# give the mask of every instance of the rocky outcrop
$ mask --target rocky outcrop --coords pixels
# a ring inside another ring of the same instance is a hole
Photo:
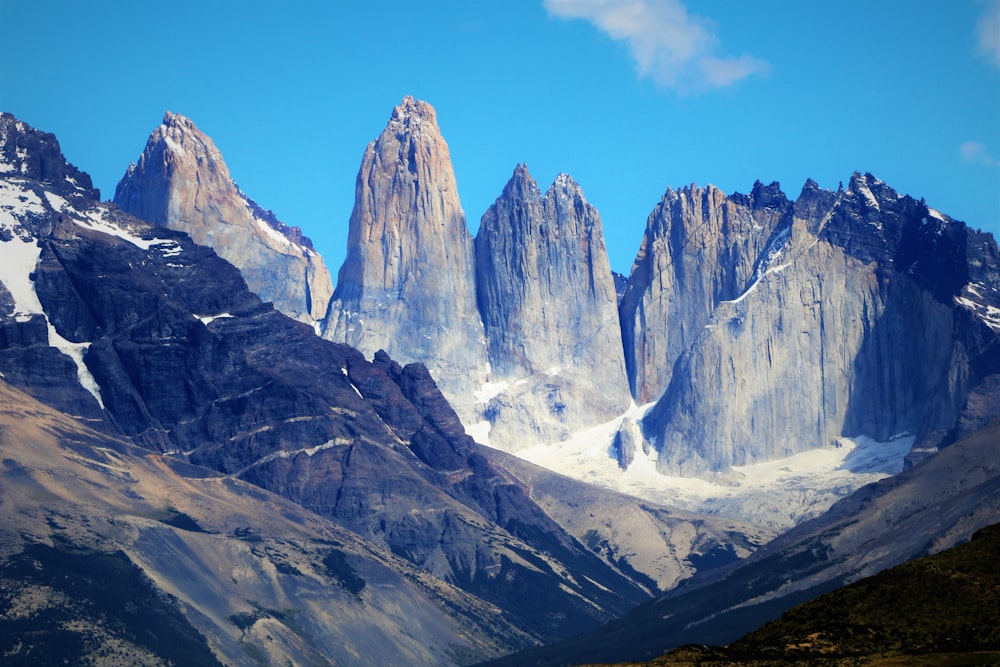
[[[288,316],[311,323],[324,317],[333,289],[327,266],[300,229],[282,224],[271,211],[264,210],[237,188],[215,144],[186,117],[167,111],[161,125],[153,131],[138,162],[131,165],[116,188],[114,202],[133,216],[188,233],[197,243],[212,247],[221,256],[239,268],[251,289]]]
[[[677,361],[666,392],[644,420],[644,432],[660,452],[657,468],[665,472],[692,474],[781,457],[832,444],[838,436],[866,435],[882,442],[903,431],[918,437],[952,431],[971,391],[997,370],[1000,295],[997,291],[997,247],[991,236],[976,233],[909,197],[902,196],[870,175],[854,174],[848,189],[831,194],[808,182],[788,217],[774,228],[746,288],[720,303]]]
[[[326,339],[347,343],[370,356],[380,349],[402,363],[418,361],[426,365],[447,396],[461,413],[472,406],[471,393],[485,381],[487,360],[484,332],[476,303],[473,242],[460,204],[448,148],[437,126],[435,110],[429,104],[407,97],[395,108],[385,130],[366,149],[357,179],[355,204],[350,221],[347,256],[339,272],[337,285],[322,331]]]
[[[727,195],[713,186],[669,189],[648,218],[644,237],[626,285],[620,308],[625,359],[632,391],[637,403],[647,403],[658,398],[669,382],[674,364],[683,350],[694,342],[721,301],[736,298],[751,283],[762,255],[791,206],[776,182],[767,186],[757,182],[750,195]]]
[[[0,206],[6,246],[0,279],[6,288],[8,308],[0,314],[0,336],[0,378],[63,411],[89,416],[96,427],[177,461],[245,481],[288,499],[474,596],[526,642],[541,642],[576,631],[622,612],[646,597],[640,586],[587,550],[532,501],[519,482],[481,457],[423,365],[400,366],[383,353],[370,362],[355,349],[319,338],[308,325],[287,318],[248,290],[239,270],[183,233],[133,218],[112,205],[91,200],[84,191],[57,195],[42,180],[2,178]],[[62,364],[26,364],[35,349]]]
[[[486,331],[492,383],[505,388],[489,400],[485,415],[494,424],[489,434],[490,444],[508,450],[539,442],[564,440],[574,431],[612,419],[628,409],[630,400],[624,368],[615,284],[606,253],[600,217],[571,178],[562,173],[543,196],[525,165],[518,166],[502,194],[483,217],[476,240],[478,302]]]
[[[706,574],[714,569],[726,567],[747,556],[776,536],[774,531],[749,524],[685,511],[642,500],[536,466],[514,455],[490,447],[480,447],[483,454],[496,466],[509,471],[526,485],[532,499],[578,539],[610,564],[635,571],[644,577],[651,593],[671,590],[696,572]]]
[[[5,506],[0,527],[0,634],[9,659],[45,664],[118,661],[125,664],[256,665],[265,654],[271,663],[324,665],[417,664],[456,665],[503,654],[533,640],[494,606],[433,576],[377,543],[257,486],[139,448],[121,439],[96,432],[0,381],[0,444],[4,459],[0,474]]]

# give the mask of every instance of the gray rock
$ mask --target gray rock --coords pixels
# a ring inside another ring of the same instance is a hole
[[[435,110],[428,104],[408,97],[395,108],[385,130],[366,149],[357,180],[355,205],[350,220],[347,256],[339,272],[337,286],[322,328],[324,338],[349,344],[369,356],[382,349],[401,363],[420,362],[426,365],[445,393],[464,417],[463,406],[471,406],[471,393],[485,381],[487,360],[483,326],[476,305],[473,241],[460,205],[448,148],[437,126]]]
[[[199,465],[202,474],[244,481],[289,500],[463,590],[526,642],[551,640],[619,614],[647,597],[641,588],[586,549],[530,500],[523,485],[478,455],[455,414],[422,364],[401,366],[382,353],[369,362],[358,350],[317,337],[311,327],[286,317],[248,290],[240,272],[208,247],[195,244],[188,235],[131,217],[115,206],[92,200],[85,191],[56,195],[47,183],[23,177],[0,179],[0,195],[5,206],[2,227],[20,235],[4,258],[31,249],[26,261],[0,265],[3,284],[15,306],[0,314],[0,378],[60,410],[93,419],[93,426],[162,456],[163,461]]]
[[[971,390],[997,369],[996,324],[987,315],[997,303],[995,242],[933,212],[923,204],[897,194],[874,177],[855,175],[848,190],[829,194],[808,182],[789,217],[777,226],[745,291],[720,304],[676,363],[667,391],[644,419],[644,431],[660,451],[658,468],[664,472],[694,474],[778,458],[832,444],[838,436],[866,435],[882,442],[903,431],[922,439],[927,433],[952,430]],[[974,307],[958,302],[962,293],[977,295]]]
[[[330,276],[323,260],[300,229],[283,224],[239,190],[214,143],[187,118],[167,111],[161,125],[153,131],[138,162],[131,165],[116,188],[114,202],[131,215],[189,234],[196,243],[212,247],[221,256],[239,268],[251,289],[288,316],[311,323],[324,317],[333,289]]]
[[[490,401],[486,417],[493,423],[489,444],[513,451],[523,444],[565,439],[571,432],[613,419],[628,408],[630,401],[624,367],[614,278],[607,257],[600,217],[571,178],[561,173],[544,196],[524,165],[519,165],[498,200],[483,217],[476,239],[477,281],[479,305],[487,335],[492,382],[505,384],[508,388]]]
[[[638,403],[647,403],[658,398],[669,382],[674,364],[680,355],[699,335],[719,302],[737,297],[751,281],[761,255],[790,204],[775,182],[767,187],[758,182],[749,196],[738,195],[728,196],[712,185],[704,189],[693,186],[676,191],[669,189],[648,219],[644,237],[626,285],[620,308],[625,359],[633,395]]]

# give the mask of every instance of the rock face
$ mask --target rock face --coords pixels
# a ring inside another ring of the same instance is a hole
[[[621,303],[622,336],[631,389],[637,402],[647,403],[658,398],[669,382],[676,358],[698,337],[720,301],[736,298],[749,284],[780,220],[789,210],[790,204],[775,182],[767,187],[757,182],[749,196],[737,195],[727,196],[712,185],[703,189],[693,185],[677,191],[670,189],[649,216],[644,237],[629,277]]]
[[[0,531],[0,638],[7,659],[35,664],[78,664],[82,661],[181,665],[258,664],[262,654],[273,664],[459,664],[505,653],[531,639],[489,604],[429,574],[374,541],[365,540],[343,526],[251,484],[138,448],[122,439],[96,432],[0,381],[0,445],[4,453],[0,484],[4,491],[4,511]]]
[[[332,292],[331,278],[323,260],[300,230],[283,224],[239,190],[214,143],[187,118],[167,111],[161,125],[153,131],[138,162],[131,165],[116,188],[114,202],[133,216],[188,233],[197,243],[212,247],[221,256],[239,268],[251,289],[290,317],[311,323],[324,317]]]
[[[847,190],[831,193],[808,181],[796,203],[776,222],[756,259],[746,261],[742,292],[720,291],[723,299],[678,358],[665,393],[644,421],[644,432],[660,452],[657,466],[661,471],[692,474],[781,457],[832,444],[837,436],[865,435],[883,442],[904,431],[923,439],[953,432],[971,392],[1000,369],[998,350],[998,255],[995,240],[895,192],[872,176],[855,174]]]
[[[564,440],[575,429],[611,420],[629,408],[629,396],[624,366],[615,285],[605,249],[601,220],[596,210],[587,203],[579,186],[567,174],[560,175],[544,196],[524,165],[517,167],[502,195],[483,217],[476,239],[478,301],[487,336],[492,383],[505,389],[490,399],[485,413],[491,422],[490,444],[510,451],[531,443]]]
[[[538,643],[591,626],[645,599],[646,593],[627,576],[587,550],[531,500],[522,484],[480,455],[423,365],[400,366],[383,353],[370,362],[355,349],[319,338],[309,326],[282,315],[249,291],[239,271],[185,234],[133,218],[116,207],[93,200],[87,182],[69,167],[33,169],[40,161],[23,160],[6,168],[0,191],[0,279],[5,291],[0,297],[0,374],[4,381],[63,412],[88,419],[94,427],[176,461],[252,484],[306,508],[366,541],[405,559],[423,572],[460,587],[506,628],[501,643],[513,637]],[[29,152],[51,140],[4,115],[5,140]],[[76,181],[52,185],[44,175],[61,174]]]
[[[339,273],[337,285],[323,329],[324,338],[349,344],[370,356],[381,349],[402,363],[418,361],[426,365],[449,399],[453,399],[460,412],[471,403],[468,396],[485,381],[487,360],[483,326],[476,305],[473,241],[460,205],[448,148],[438,129],[435,110],[429,104],[407,97],[394,110],[385,131],[366,149],[357,179],[355,205],[350,221],[347,256]]]

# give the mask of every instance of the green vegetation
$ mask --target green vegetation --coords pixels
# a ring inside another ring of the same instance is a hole
[[[731,665],[969,665],[1000,664],[1000,524],[978,531],[970,542],[932,556],[917,559],[844,587],[787,611],[783,616],[725,647],[684,646],[648,664],[699,667]]]

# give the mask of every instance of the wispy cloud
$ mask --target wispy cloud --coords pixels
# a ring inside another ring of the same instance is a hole
[[[768,63],[749,55],[733,57],[722,54],[714,24],[710,19],[689,14],[681,0],[544,0],[544,6],[552,17],[586,19],[614,39],[626,42],[636,63],[640,76],[649,77],[658,85],[685,93],[693,93],[728,86],[754,74],[765,73],[769,68]]]
[[[984,9],[977,22],[978,39],[977,44],[980,54],[987,58],[995,67],[1000,68],[1000,0],[981,0]]]
[[[995,167],[1000,166],[1000,161],[993,156],[985,145],[978,141],[966,141],[959,146],[960,155],[964,161],[973,164]]]

